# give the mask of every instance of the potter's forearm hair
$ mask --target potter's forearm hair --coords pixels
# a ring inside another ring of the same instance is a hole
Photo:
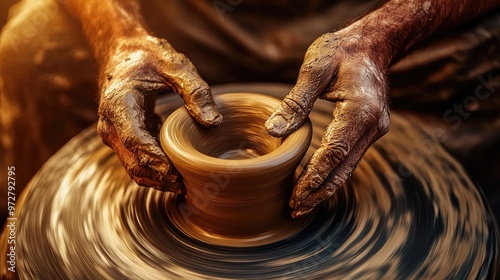
[[[379,52],[380,63],[389,66],[403,56],[417,44],[433,35],[469,21],[497,8],[500,7],[500,1],[495,0],[390,0],[378,8],[350,26],[358,31],[361,38],[369,38],[373,41],[369,44]]]
[[[84,33],[90,43],[95,56],[98,63],[103,63],[110,54],[117,42],[122,39],[128,37],[140,36],[148,34],[146,26],[142,17],[138,0],[66,0],[62,6],[73,16],[80,22]]]

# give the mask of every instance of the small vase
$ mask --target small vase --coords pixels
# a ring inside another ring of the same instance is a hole
[[[312,134],[312,127],[309,119],[295,132],[284,138],[275,138],[266,133],[264,123],[279,105],[281,100],[263,94],[247,93],[218,94],[215,99],[219,110],[224,118],[223,122],[216,128],[205,128],[196,123],[183,106],[171,114],[163,125],[160,136],[162,148],[182,176],[186,191],[184,199],[178,198],[178,213],[171,213],[178,228],[195,238],[215,245],[248,246],[262,245],[288,237],[304,226],[304,220],[294,220],[290,218],[290,211],[287,203],[292,189],[294,172],[309,147]]]

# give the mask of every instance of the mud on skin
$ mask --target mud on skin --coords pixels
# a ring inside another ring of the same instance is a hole
[[[341,186],[353,171],[367,148],[387,131],[389,115],[386,74],[390,66],[430,36],[465,22],[499,6],[500,2],[492,0],[485,1],[433,0],[415,0],[409,1],[391,0],[347,27],[334,33],[327,33],[314,42],[307,52],[296,85],[266,125],[270,134],[283,137],[301,125],[317,97],[336,102],[333,121],[324,134],[321,146],[312,157],[295,185],[289,205],[295,209],[294,216],[300,216],[307,213]],[[190,61],[183,55],[178,53],[166,41],[150,36],[142,18],[138,1],[131,0],[127,1],[68,0],[64,6],[79,20],[101,67],[100,84],[99,132],[105,142],[114,149],[130,175],[138,184],[178,192],[182,189],[179,177],[159,147],[155,137],[155,125],[146,125],[154,115],[145,105],[153,101],[158,92],[171,88],[183,98],[190,113],[202,125],[210,126],[219,124],[222,119],[214,104],[208,85],[203,81]]]
[[[440,32],[481,14],[500,5],[491,1],[484,1],[479,6],[469,1],[416,1],[389,1],[376,10],[345,28],[334,33],[327,33],[316,40],[308,49],[295,86],[276,111],[266,123],[266,127],[269,133],[278,137],[286,136],[300,125],[309,113],[315,100],[320,98],[336,103],[333,113],[333,120],[326,130],[319,148],[313,155],[296,182],[289,202],[293,217],[298,217],[306,214],[340,188],[352,173],[363,155],[370,146],[389,130],[389,115],[388,88],[386,75],[391,65],[432,34]]]

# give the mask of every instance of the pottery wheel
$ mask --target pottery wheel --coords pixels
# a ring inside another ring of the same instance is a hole
[[[18,274],[21,279],[207,279],[213,278],[250,279],[288,278],[381,279],[478,279],[494,277],[497,251],[495,225],[485,200],[459,164],[437,144],[406,120],[393,113],[390,132],[369,149],[345,187],[320,207],[308,225],[294,236],[263,246],[242,248],[210,245],[190,237],[175,227],[171,215],[176,199],[174,195],[140,187],[130,180],[113,151],[103,145],[93,125],[68,143],[47,162],[31,182],[22,199],[23,205],[18,218]],[[324,129],[331,119],[332,104],[319,100],[310,116],[314,130],[313,140],[306,159],[318,146]],[[283,98],[291,87],[282,85],[249,84],[213,87],[214,94],[226,92],[260,92]],[[157,111],[165,116],[182,105],[181,99],[173,94],[159,98]]]

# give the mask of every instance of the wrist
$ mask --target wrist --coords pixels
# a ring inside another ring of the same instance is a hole
[[[401,3],[390,1],[346,28],[352,32],[358,34],[365,42],[366,48],[378,61],[384,67],[388,68],[413,48],[415,44],[426,38],[435,31],[436,28],[434,20],[436,16],[436,10],[428,6],[429,2],[423,3],[409,4],[405,1]]]
[[[131,38],[148,35],[147,28],[141,15],[139,2],[136,0],[108,0],[104,1],[94,0],[66,0],[64,6],[67,11],[80,22],[84,33],[89,42],[97,61],[101,67],[105,60],[116,48],[122,40],[128,40]]]

